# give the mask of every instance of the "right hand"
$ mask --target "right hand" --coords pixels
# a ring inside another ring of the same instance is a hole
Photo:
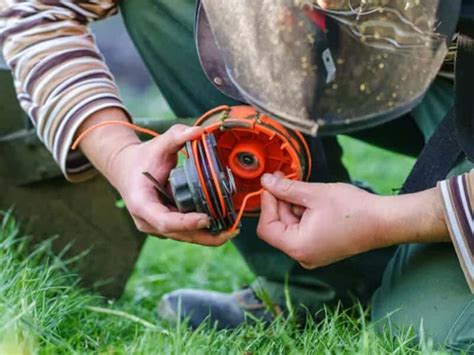
[[[109,179],[120,193],[138,229],[145,233],[157,236],[162,236],[181,241],[210,246],[220,246],[237,234],[235,233],[224,233],[218,236],[212,236],[205,228],[209,226],[209,219],[206,214],[198,213],[190,213],[182,214],[165,205],[160,199],[151,182],[142,173],[148,172],[165,187],[170,172],[176,165],[178,152],[186,142],[197,138],[203,133],[203,129],[198,127],[190,127],[182,125],[175,125],[162,135],[148,142],[128,145],[113,157],[109,163],[108,173]]]

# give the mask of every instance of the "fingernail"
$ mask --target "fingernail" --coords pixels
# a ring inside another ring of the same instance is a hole
[[[267,173],[262,176],[262,184],[269,186],[273,184],[274,183],[276,179],[273,175]]]
[[[203,229],[209,227],[210,223],[210,222],[208,218],[202,218],[204,219],[200,219],[197,224],[199,229]]]

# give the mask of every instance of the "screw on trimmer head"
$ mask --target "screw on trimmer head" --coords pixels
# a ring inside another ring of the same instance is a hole
[[[221,162],[231,170],[235,181],[236,191],[233,197],[234,206],[239,213],[243,208],[244,215],[254,215],[260,212],[260,197],[256,196],[251,199],[243,206],[243,202],[247,195],[258,192],[262,187],[260,181],[261,177],[266,173],[282,172],[285,176],[295,176],[296,179],[304,181],[308,179],[312,170],[311,153],[305,139],[299,132],[286,128],[273,119],[260,113],[250,106],[221,106],[210,111],[201,117],[196,124],[206,129],[206,132],[214,134],[216,142],[217,155]]]
[[[200,139],[186,144],[186,150],[189,156],[184,161],[182,166],[171,171],[169,180],[173,197],[179,211],[183,213],[196,212],[204,213],[208,215],[210,219],[210,230],[212,234],[218,234],[229,229],[234,225],[236,217],[236,213],[233,202],[232,197],[235,192],[235,185],[232,173],[228,168],[223,168],[221,163],[217,154],[215,138],[213,134],[206,134]]]
[[[286,176],[291,176],[299,180],[307,180],[312,170],[311,154],[305,139],[299,132],[288,129],[269,117],[261,114],[249,106],[222,106],[205,113],[195,124],[204,128],[206,132],[201,138],[186,144],[187,157],[181,167],[172,170],[169,180],[173,196],[169,196],[164,188],[157,186],[157,191],[163,201],[173,200],[173,204],[181,213],[198,212],[208,214],[211,223],[210,230],[213,234],[238,228],[240,217],[258,214],[260,207],[260,195],[261,187],[260,179],[264,173],[282,172]]]

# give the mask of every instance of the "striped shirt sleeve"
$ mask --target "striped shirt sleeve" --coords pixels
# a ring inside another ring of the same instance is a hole
[[[470,289],[474,294],[474,220],[473,216],[474,198],[474,170],[469,173],[443,181],[438,184],[438,188],[441,194],[444,204],[445,216],[453,243],[459,260]]]
[[[70,148],[77,129],[90,115],[104,108],[117,107],[124,109],[113,77],[99,52],[88,26],[89,22],[116,14],[116,0],[40,0],[32,1],[0,0],[0,45],[5,59],[12,72],[20,104],[30,117],[40,138],[48,148],[68,179],[72,181],[82,181],[93,174],[90,163],[80,152],[72,152]]]

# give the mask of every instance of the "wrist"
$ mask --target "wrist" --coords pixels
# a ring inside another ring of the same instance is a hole
[[[141,143],[135,132],[130,128],[117,125],[110,125],[97,128],[86,135],[79,145],[80,149],[96,168],[114,185],[113,181],[114,171],[117,170],[113,166],[116,162],[119,155],[130,146]],[[120,121],[129,122],[128,116],[122,109],[116,108],[108,108],[97,112],[92,115],[81,125],[76,133],[76,137],[89,128],[105,121]]]
[[[449,241],[449,234],[444,215],[442,200],[435,188],[417,193],[397,196],[379,197],[376,207],[378,217],[380,221],[378,235],[380,247],[408,243],[425,243]]]
[[[387,210],[389,201],[388,201],[382,196],[370,193],[367,193],[366,198],[361,201],[364,211],[362,219],[364,228],[362,230],[362,238],[359,239],[358,243],[359,253],[388,246],[390,242],[386,238],[387,233],[390,222],[387,217],[388,213],[384,212]]]

